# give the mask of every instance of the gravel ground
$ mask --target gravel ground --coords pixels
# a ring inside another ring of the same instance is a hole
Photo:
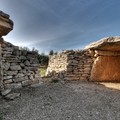
[[[3,119],[4,120],[120,120],[120,91],[118,90],[107,88],[103,85],[101,85],[93,83],[81,83],[76,82],[68,83],[64,84],[59,82],[60,83],[44,83],[40,86],[36,88],[27,88],[18,91],[21,93],[21,97],[19,97],[12,101],[7,101],[0,98],[0,114]]]

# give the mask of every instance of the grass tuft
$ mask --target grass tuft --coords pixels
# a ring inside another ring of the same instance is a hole
[[[41,77],[44,77],[47,69],[46,67],[41,67],[40,69],[40,73]]]
[[[54,83],[58,83],[60,81],[57,79],[53,79],[49,82]]]

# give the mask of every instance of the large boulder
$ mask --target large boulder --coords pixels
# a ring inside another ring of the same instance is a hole
[[[1,11],[0,12],[0,37],[7,35],[13,28],[13,21],[10,19],[8,18],[11,17],[7,14]]]
[[[90,80],[93,81],[110,82],[120,82],[120,61],[119,63],[120,59],[120,37],[107,37],[109,38],[100,39],[102,40],[93,43],[87,46],[86,49],[90,49],[88,50],[92,53],[91,54],[94,58],[94,63],[91,71],[91,75]]]

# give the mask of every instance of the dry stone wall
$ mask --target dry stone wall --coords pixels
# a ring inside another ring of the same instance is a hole
[[[47,70],[46,75],[49,76],[53,76],[53,77],[62,79],[67,80],[75,80],[88,81],[90,77],[92,67],[93,63],[93,57],[92,59],[90,52],[86,50],[76,51],[70,50],[66,50],[68,51],[63,51],[63,52],[56,55],[50,56],[49,64]]]
[[[21,94],[17,93],[12,93],[12,89],[25,87],[26,86],[38,83],[41,81],[40,73],[39,72],[39,63],[37,57],[37,56],[35,53],[24,50],[20,50],[19,47],[15,46],[10,43],[3,40],[2,36],[4,36],[8,34],[13,28],[14,24],[12,20],[11,20],[9,15],[1,11],[0,12],[0,94],[5,98],[10,100],[15,98],[19,96]]]
[[[1,66],[0,66],[2,82],[2,89],[12,89],[24,87],[32,84],[39,83],[41,79],[40,78],[39,67],[39,63],[37,57],[37,55],[31,52],[24,50],[20,50],[19,47],[15,46],[10,43],[6,42],[1,38],[0,37],[1,53]]]

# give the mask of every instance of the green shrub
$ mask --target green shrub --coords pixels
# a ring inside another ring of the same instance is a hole
[[[58,83],[60,81],[57,79],[53,79],[49,82],[54,83]]]

